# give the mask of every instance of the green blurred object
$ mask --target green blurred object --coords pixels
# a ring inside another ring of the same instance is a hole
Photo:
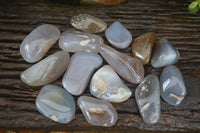
[[[196,13],[199,9],[199,2],[193,2],[188,6],[188,10],[192,13]]]
[[[195,1],[200,3],[200,0],[195,0]]]

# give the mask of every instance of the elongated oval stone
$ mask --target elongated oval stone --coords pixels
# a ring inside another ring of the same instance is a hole
[[[99,49],[99,47],[104,43],[103,38],[97,35],[86,33],[78,31],[70,31],[72,30],[62,33],[62,34],[59,41],[59,45],[61,49],[70,52],[91,52],[98,53]]]
[[[179,53],[169,42],[166,38],[161,38],[158,42],[155,48],[152,59],[151,60],[151,65],[156,68],[164,67],[165,66],[176,63],[178,61],[179,57]]]
[[[144,79],[136,89],[135,94],[137,104],[141,115],[144,121],[148,124],[153,124],[157,123],[160,117],[160,87],[158,78],[154,75],[149,75],[144,78]]]
[[[98,54],[92,53],[88,53],[80,52],[82,53],[77,53],[72,56],[67,70],[64,75],[62,81],[63,87],[69,92],[74,95],[78,95],[82,94],[86,87],[88,83],[91,76],[95,69],[99,68],[102,64],[103,60],[102,59]]]
[[[73,16],[70,21],[70,24],[75,28],[79,30],[81,30],[88,33],[99,33],[105,31],[107,27],[107,24],[103,21],[98,18],[95,17],[88,14],[80,14]]]
[[[112,104],[104,100],[94,98],[87,96],[81,96],[80,98],[79,96],[77,103],[83,114],[88,123],[95,126],[101,126],[108,127],[112,126],[117,122],[118,118],[118,117],[117,113],[115,109],[112,105]]]
[[[129,89],[115,72],[112,67],[108,66],[110,65],[106,65],[102,67],[93,75],[90,85],[90,91],[92,95],[98,98],[100,98],[109,101],[109,102],[118,103],[125,101],[130,97],[132,93],[130,89]]]
[[[61,123],[69,123],[74,118],[75,112],[75,102],[73,97],[66,91],[62,88],[59,87],[55,85],[50,84],[42,87],[39,94],[36,99],[36,106],[39,112],[48,118],[54,121]]]
[[[131,44],[132,40],[132,36],[131,33],[119,22],[117,21],[115,22],[108,27],[105,33],[105,35],[107,39],[111,44],[112,45],[115,47],[122,49],[128,48],[127,47]]]
[[[48,24],[44,24],[39,26],[30,33],[26,37],[23,41],[20,46],[20,53],[24,60],[30,63],[33,63],[38,61],[44,57],[47,52],[56,42],[59,38],[60,36],[60,32],[58,28],[52,25]]]
[[[184,98],[186,94],[186,88],[183,80],[182,75],[180,71],[177,67],[173,65],[168,65],[170,66],[165,67],[162,72],[160,77],[161,91],[161,95],[162,97],[168,104],[176,106],[179,105]]]
[[[140,83],[143,79],[144,77],[144,68],[142,64],[139,60],[135,58],[124,54],[119,52],[116,50],[106,45],[102,45],[100,49],[100,53],[103,57],[119,75],[131,83],[136,84]]]
[[[155,33],[153,32],[148,32],[150,33],[146,33],[136,38],[132,44],[132,52],[134,57],[139,59],[143,64],[147,64],[149,62],[151,55],[152,48],[154,43],[155,37]]]
[[[39,86],[44,85],[50,83],[54,81],[63,74],[65,70],[66,70],[69,63],[70,57],[68,52],[64,51],[59,51],[49,56],[37,63],[32,66],[24,71],[21,75],[21,80],[25,83],[31,86]]]

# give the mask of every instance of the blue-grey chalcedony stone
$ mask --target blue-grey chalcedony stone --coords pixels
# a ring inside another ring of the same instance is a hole
[[[148,124],[153,124],[157,123],[160,117],[160,87],[158,78],[154,75],[149,75],[144,78],[144,79],[136,89],[135,94],[137,104],[140,111],[140,113],[144,121]]]
[[[155,48],[151,61],[151,65],[156,68],[163,67],[168,65],[173,64],[177,62],[179,58],[179,53],[170,43],[166,38],[161,38],[156,45]]]
[[[44,24],[39,26],[30,33],[26,37],[23,41],[20,46],[20,51],[21,55],[25,61],[32,63],[36,62],[43,58],[47,52],[56,42],[59,38],[60,36],[60,32],[58,28],[52,25],[48,24]]]
[[[180,71],[177,67],[173,65],[168,65],[170,66],[165,67],[162,72],[160,77],[161,91],[161,95],[164,100],[171,105],[173,105],[175,106],[181,103],[181,102],[184,98],[186,94],[186,88],[183,80],[182,75]]]
[[[112,105],[112,104],[104,100],[100,99],[93,98],[88,96],[81,96],[80,98],[79,96],[77,103],[83,114],[88,123],[95,126],[101,126],[108,127],[112,126],[117,122],[118,118],[118,117],[117,113],[115,109]]]
[[[106,45],[102,45],[100,48],[100,53],[103,57],[118,74],[125,79],[131,83],[136,84],[140,83],[143,80],[144,76],[144,69],[143,65],[139,60],[135,58],[124,54],[119,52],[116,50]]]
[[[71,31],[67,31],[63,32],[61,36],[59,41],[59,45],[61,49],[70,52],[91,52],[98,53],[99,49],[99,47],[104,43],[103,38],[97,35],[86,33],[78,31],[74,31],[70,30]]]
[[[69,123],[74,118],[75,112],[75,102],[73,97],[66,91],[62,88],[59,87],[55,85],[49,84],[50,85],[45,85],[41,90],[39,94],[36,99],[36,106],[39,112],[41,113],[48,118],[54,121],[61,123]]]
[[[93,75],[90,85],[90,91],[92,95],[98,98],[100,98],[109,101],[109,102],[118,103],[125,101],[130,97],[132,93],[131,91],[124,83],[116,73],[113,69],[113,68],[108,65],[106,65],[102,67]]]
[[[68,67],[67,70],[64,75],[62,81],[63,87],[69,92],[74,95],[78,95],[82,94],[86,87],[88,83],[91,76],[95,69],[99,68],[102,64],[103,60],[102,59],[98,54],[93,53],[79,52],[81,53],[77,53],[72,56]]]
[[[111,25],[109,26],[105,32],[105,35],[108,41],[115,47],[123,49],[128,47],[131,43],[132,41],[132,37],[131,33],[119,22],[117,21],[115,22]]]
[[[39,86],[44,85],[50,83],[54,81],[63,74],[65,70],[66,70],[69,63],[70,57],[68,52],[64,51],[59,51],[49,56],[37,63],[32,66],[24,71],[21,75],[21,77],[20,77],[22,81],[31,86]]]

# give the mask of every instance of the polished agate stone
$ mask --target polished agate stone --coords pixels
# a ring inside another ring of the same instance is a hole
[[[86,33],[78,31],[70,31],[72,30],[64,32],[63,32],[61,36],[59,41],[59,45],[61,49],[70,52],[91,52],[98,53],[99,47],[104,43],[103,38],[97,35]]]
[[[24,71],[21,75],[21,80],[25,83],[31,86],[39,86],[44,85],[50,83],[54,81],[63,74],[65,70],[66,70],[69,63],[70,57],[68,52],[64,51],[59,51],[49,56],[37,63],[32,66]]]
[[[82,53],[77,53],[72,56],[68,67],[67,70],[64,75],[62,81],[63,87],[69,92],[74,95],[78,95],[82,94],[86,87],[89,81],[91,76],[93,73],[95,69],[99,68],[102,64],[103,60],[102,59],[98,54],[92,53],[80,52]]]
[[[90,91],[92,95],[98,98],[100,98],[106,100],[110,102],[119,103],[125,101],[130,97],[132,93],[130,89],[126,86],[120,78],[115,72],[112,67],[108,66],[110,65],[106,65],[102,67],[101,67],[93,76],[91,80],[90,87]]]
[[[157,123],[160,117],[160,86],[159,81],[157,77],[158,76],[153,75],[149,75],[144,78],[144,79],[136,89],[135,94],[136,101],[141,115],[144,121],[148,124],[153,124]]]
[[[81,30],[88,33],[99,33],[105,31],[107,27],[107,24],[102,20],[88,14],[80,14],[73,16],[70,21],[70,24],[75,28],[79,30]]]
[[[80,0],[80,4],[83,5],[93,5],[97,6],[98,5],[102,5],[109,6],[122,4],[128,1],[126,0]]]
[[[102,45],[100,49],[100,53],[103,57],[119,75],[131,83],[136,84],[140,83],[143,79],[144,77],[144,68],[142,64],[139,60],[135,58],[124,54],[119,52],[116,50],[106,45]]]
[[[117,21],[115,22],[111,25],[109,26],[105,32],[105,35],[107,39],[111,44],[112,45],[115,47],[122,49],[128,48],[127,47],[131,44],[132,40],[132,36],[131,33],[119,22]]]
[[[44,24],[39,26],[30,33],[26,37],[23,41],[20,46],[20,53],[24,60],[30,63],[33,63],[38,61],[44,57],[47,52],[56,42],[59,38],[60,36],[60,32],[58,28],[52,25],[48,24]]]
[[[166,38],[161,38],[158,42],[155,48],[152,59],[151,58],[151,63],[153,67],[158,68],[163,67],[168,65],[173,64],[177,62],[179,58],[179,53],[170,43]]]
[[[155,33],[153,32],[148,32],[150,33],[146,33],[136,38],[132,44],[132,52],[134,57],[139,59],[143,64],[147,64],[149,62],[151,55],[152,48],[154,43],[155,37]]]
[[[100,126],[109,127],[114,125],[117,121],[118,117],[117,113],[115,109],[112,105],[112,104],[104,100],[94,98],[87,96],[81,96],[80,98],[79,96],[77,103],[83,114],[88,123],[95,126]]]
[[[180,71],[177,67],[173,65],[168,65],[170,66],[165,67],[162,72],[160,76],[161,91],[161,95],[162,97],[168,104],[176,106],[179,105],[184,98],[186,94],[186,88],[183,80],[182,75]]]
[[[36,106],[39,112],[48,118],[54,121],[61,123],[69,123],[74,118],[75,112],[75,102],[73,97],[66,91],[62,88],[59,87],[55,85],[50,84],[42,87],[39,94],[36,99]]]

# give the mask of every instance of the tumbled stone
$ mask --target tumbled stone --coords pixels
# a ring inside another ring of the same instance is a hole
[[[147,64],[149,62],[151,55],[152,48],[154,43],[155,37],[155,33],[153,32],[148,32],[150,33],[146,33],[136,38],[132,44],[132,50],[133,56],[139,59],[143,64]]]
[[[93,75],[90,85],[90,91],[92,95],[98,98],[100,98],[109,101],[109,102],[118,103],[125,101],[130,97],[132,93],[130,89],[129,89],[115,72],[112,67],[108,66],[110,65],[106,65],[102,67]]]
[[[155,48],[152,59],[151,60],[151,65],[156,68],[164,67],[165,66],[176,63],[178,61],[179,57],[179,53],[170,43],[166,38],[161,38],[158,42]]]
[[[117,122],[118,118],[118,117],[117,113],[115,109],[112,105],[112,104],[104,100],[94,98],[87,96],[81,96],[80,98],[79,96],[77,103],[83,114],[88,123],[95,126],[101,126],[108,127],[112,126]]]
[[[54,81],[64,73],[64,72],[67,68],[70,58],[69,53],[65,51],[59,51],[49,56],[37,63],[32,66],[24,71],[21,75],[21,80],[25,83],[31,86],[39,86],[44,85],[50,83]]]
[[[86,33],[78,31],[70,31],[72,30],[62,33],[62,34],[59,41],[59,45],[61,49],[70,52],[91,52],[98,53],[98,52],[100,45],[104,44],[103,38],[97,35]]]
[[[157,77],[158,76],[153,75],[149,75],[144,78],[144,79],[136,89],[135,94],[136,101],[141,115],[144,121],[148,124],[153,124],[157,123],[160,117],[160,86],[159,81]]]
[[[126,0],[80,0],[80,4],[85,5],[96,5],[94,6],[100,5],[104,5],[109,6],[122,4],[128,1]]]
[[[44,24],[39,26],[30,33],[26,37],[23,41],[20,46],[20,53],[24,60],[30,63],[33,63],[38,61],[44,57],[47,52],[56,42],[59,38],[60,36],[60,32],[58,28],[52,25],[48,24]]]
[[[184,98],[186,94],[186,88],[183,80],[182,75],[180,71],[177,67],[173,65],[168,65],[170,66],[165,67],[162,72],[160,77],[161,91],[161,95],[162,97],[168,104],[176,106],[179,105]]]
[[[74,95],[78,95],[82,94],[86,87],[89,81],[92,74],[93,74],[94,70],[100,67],[101,66],[103,61],[101,57],[97,54],[93,53],[79,52],[81,53],[77,53],[72,56],[67,70],[64,75],[62,81],[63,87],[69,92]]]
[[[119,75],[131,83],[136,84],[140,83],[143,79],[144,77],[144,68],[142,64],[139,60],[135,58],[124,54],[119,52],[116,50],[106,45],[102,45],[100,49],[100,53],[103,57]]]
[[[88,33],[99,33],[105,31],[107,27],[107,24],[103,21],[100,19],[95,17],[88,14],[80,14],[73,16],[70,21],[70,24],[75,28],[79,30],[81,30]]]
[[[61,88],[55,85],[50,84],[42,87],[39,94],[36,99],[36,106],[39,112],[48,118],[54,121],[61,123],[69,123],[74,118],[75,112],[75,103],[74,99],[68,92]]]
[[[112,45],[115,47],[122,49],[128,48],[127,47],[131,44],[132,40],[132,36],[131,33],[119,22],[117,21],[115,22],[108,27],[105,33],[105,35],[107,39],[111,44]]]

